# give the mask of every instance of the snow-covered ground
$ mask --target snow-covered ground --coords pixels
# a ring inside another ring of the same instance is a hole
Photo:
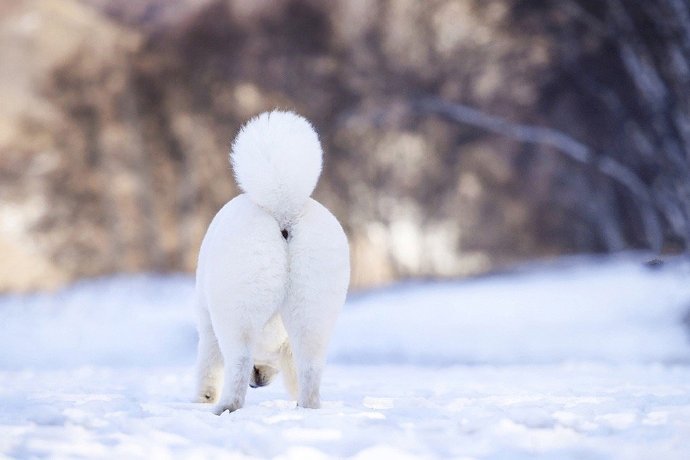
[[[323,408],[315,411],[296,408],[279,383],[249,392],[246,407],[232,414],[213,416],[205,405],[191,403],[196,335],[190,300],[194,283],[187,277],[123,277],[81,282],[56,294],[0,297],[0,458],[343,458],[618,458],[690,459],[690,344],[686,320],[690,307],[690,265],[676,260],[654,269],[644,267],[637,256],[614,259],[568,259],[556,265],[536,267],[502,275],[454,282],[414,282],[350,296],[339,322],[322,388]]]

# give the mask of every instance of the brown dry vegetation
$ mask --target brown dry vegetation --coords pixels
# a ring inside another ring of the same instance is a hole
[[[457,276],[478,273],[524,260],[567,253],[620,250],[627,248],[684,249],[688,240],[688,182],[690,33],[683,18],[672,13],[676,0],[663,0],[653,12],[629,2],[546,2],[507,0],[270,1],[60,0],[16,0],[0,7],[0,290],[46,289],[76,278],[117,272],[193,270],[201,237],[216,209],[237,193],[227,161],[228,145],[242,122],[261,111],[278,107],[296,110],[315,122],[326,148],[325,170],[315,196],[336,213],[351,239],[354,285],[369,286],[409,276]],[[524,143],[420,108],[418,101],[427,98],[468,105],[515,122],[553,127],[589,145],[593,164],[572,161],[552,146]],[[630,170],[649,193],[649,202],[602,174],[597,161],[610,156]],[[655,241],[643,216],[655,218],[661,240]],[[643,66],[635,74],[635,55]]]

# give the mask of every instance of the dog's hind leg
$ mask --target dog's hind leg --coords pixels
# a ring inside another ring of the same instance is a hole
[[[252,355],[255,339],[255,332],[250,330],[243,330],[233,334],[222,334],[218,337],[220,346],[224,359],[224,379],[222,392],[219,400],[213,412],[219,415],[226,411],[232,412],[243,407],[253,366]]]
[[[232,412],[243,407],[251,376],[254,366],[254,353],[260,333],[267,322],[275,314],[276,306],[276,301],[258,302],[259,296],[242,295],[236,299],[224,302],[216,301],[215,308],[211,310],[211,315],[216,331],[219,347],[223,357],[224,377],[222,391],[214,412],[219,415],[226,411]]]
[[[198,350],[196,368],[196,394],[195,401],[203,403],[215,403],[219,396],[223,380],[223,359],[205,302],[201,299],[201,295],[197,294],[197,298],[197,326],[199,337]]]
[[[304,318],[293,318],[285,322],[291,344],[297,383],[297,406],[315,409],[320,407],[320,386],[323,369],[325,364],[326,350],[330,331],[318,330],[323,324],[312,324],[318,329],[311,329],[309,324],[303,322]],[[294,390],[294,381],[287,380],[290,376],[286,375],[286,381],[289,391],[291,382]]]
[[[298,406],[317,409],[320,405],[319,387],[326,358],[327,346],[339,312],[344,302],[349,278],[349,255],[346,237],[337,221],[323,206],[312,200],[304,208],[301,218],[291,229],[288,245],[289,256],[288,287],[285,300],[280,311],[290,343],[297,371],[298,389]]]
[[[293,399],[297,399],[298,395],[298,382],[297,371],[293,354],[289,341],[286,340],[279,349],[279,365],[283,375],[284,384],[288,392]]]

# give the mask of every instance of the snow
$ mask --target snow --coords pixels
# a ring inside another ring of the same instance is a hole
[[[602,360],[615,363],[634,362],[690,362],[690,349],[687,332],[682,323],[684,316],[690,312],[690,271],[684,265],[654,272],[634,258],[610,261],[594,259],[586,263],[541,269],[533,269],[507,276],[498,276],[460,282],[413,284],[350,300],[349,309],[341,319],[332,349],[335,361],[352,362],[410,362],[419,364],[488,363],[502,364],[519,363],[548,363],[566,360]]]
[[[297,409],[279,383],[249,391],[246,407],[217,418],[204,405],[191,403],[196,339],[191,301],[193,282],[188,276],[130,276],[84,281],[52,294],[0,297],[0,458],[344,458],[479,458],[502,459],[541,458],[690,459],[690,344],[684,319],[690,310],[690,265],[676,259],[654,270],[642,265],[637,254],[615,259],[581,258],[483,278],[448,282],[412,282],[351,295],[339,321],[322,387],[323,409]]]

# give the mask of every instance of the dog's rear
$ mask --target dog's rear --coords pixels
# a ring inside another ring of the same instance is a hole
[[[305,119],[289,112],[270,112],[251,120],[240,132],[233,145],[231,159],[237,181],[244,192],[224,206],[215,217],[202,243],[197,272],[197,308],[199,316],[198,401],[217,402],[216,413],[242,408],[248,385],[257,386],[267,383],[278,367],[284,372],[287,386],[301,407],[319,408],[319,388],[329,340],[339,311],[344,301],[349,281],[349,251],[346,237],[340,225],[329,211],[310,197],[321,171],[322,155],[317,135]]]

